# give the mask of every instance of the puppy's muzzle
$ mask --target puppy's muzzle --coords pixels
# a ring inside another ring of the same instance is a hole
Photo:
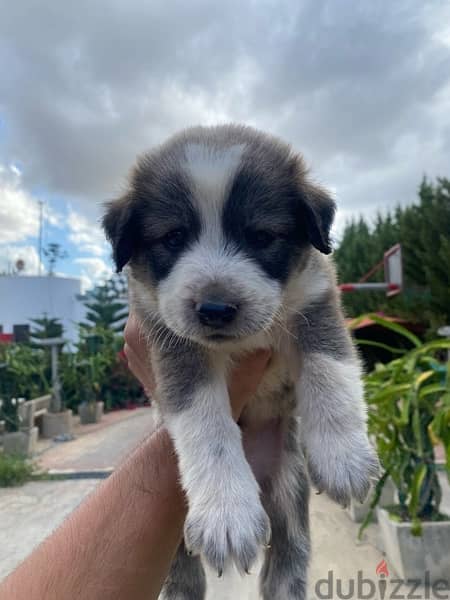
[[[220,329],[230,324],[234,319],[238,311],[238,307],[236,305],[219,302],[215,302],[205,301],[196,305],[196,311],[201,324],[216,329]]]

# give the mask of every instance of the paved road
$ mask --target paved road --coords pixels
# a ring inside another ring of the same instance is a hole
[[[72,480],[70,481],[32,482],[20,488],[0,489],[0,579],[8,573],[78,505],[100,482],[96,480]],[[369,527],[366,541],[362,544],[356,541],[357,526],[351,522],[346,512],[323,496],[312,496],[311,510],[313,555],[310,573],[310,600],[317,598],[315,591],[316,582],[327,577],[331,569],[335,581],[339,578],[347,585],[348,581],[355,578],[359,570],[376,581],[375,568],[382,558],[376,526]],[[101,425],[77,430],[77,439],[71,442],[43,448],[39,461],[48,468],[83,470],[116,466],[153,427],[153,410],[141,409],[137,411],[107,417]],[[242,579],[235,574],[229,575],[220,580],[212,573],[209,578],[208,600],[258,600],[257,585],[257,566],[253,574]],[[443,510],[450,512],[450,493],[446,486]]]
[[[102,469],[117,466],[154,428],[154,410],[150,408],[142,408],[131,411],[114,412],[104,416],[101,423],[97,425],[75,426],[74,431],[76,439],[72,441],[62,443],[42,444],[38,462],[44,469],[72,469],[79,470]]]
[[[58,482],[32,482],[20,488],[0,489],[0,580],[5,576],[42,540],[98,485],[98,481],[88,480]],[[357,526],[350,521],[345,511],[332,503],[325,496],[313,496],[311,510],[313,553],[310,575],[310,589],[309,600],[317,599],[315,588],[318,581],[327,578],[329,570],[333,572],[334,582],[341,579],[344,593],[351,579],[355,580],[358,572],[363,570],[364,576],[376,581],[375,568],[382,558],[382,554],[373,544],[376,539],[376,527],[372,526],[369,531],[369,540],[362,543],[356,543]],[[220,580],[212,573],[208,572],[208,589],[207,600],[259,600],[257,576],[258,567],[254,567],[254,574],[241,578],[236,574],[227,574]],[[322,586],[322,593],[327,591]],[[415,597],[426,598],[422,595]]]
[[[98,484],[98,480],[80,480],[76,481],[32,482],[18,488],[0,488],[0,580],[31,552],[33,548],[53,531]]]
[[[9,573],[42,540],[95,488],[98,482],[91,480],[38,482],[29,483],[20,488],[0,489],[0,579]],[[368,543],[358,546],[355,542],[356,528],[343,510],[333,504],[324,497],[314,496],[312,507],[312,517],[313,557],[310,579],[312,589],[317,580],[327,576],[328,570],[332,569],[337,576],[348,578],[353,576],[359,568],[372,573],[381,558],[381,553]],[[225,576],[219,580],[213,573],[209,573],[209,587],[208,600],[257,600],[257,567],[254,567],[254,574],[241,579],[236,573]]]

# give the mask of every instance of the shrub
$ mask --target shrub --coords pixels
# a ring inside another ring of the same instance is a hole
[[[0,487],[8,487],[22,485],[31,479],[34,471],[33,465],[31,464],[21,457],[8,455],[0,453]]]
[[[106,410],[117,407],[125,407],[130,400],[134,400],[142,396],[141,387],[125,366],[120,357],[120,351],[123,345],[123,339],[111,330],[98,327],[94,329],[87,329],[82,327],[80,331],[80,339],[75,353],[65,353],[61,355],[60,370],[65,403],[68,408],[76,409],[80,403],[100,400],[104,401]]]
[[[0,397],[4,398],[21,397],[28,399],[42,395],[49,392],[50,386],[50,359],[48,354],[42,349],[33,348],[29,344],[22,344],[0,345]]]
[[[0,398],[0,421],[4,422],[6,431],[9,432],[14,432],[18,431],[21,425],[21,418],[19,413],[19,409],[20,405],[24,402],[24,398],[8,398],[4,399]]]
[[[402,352],[401,356],[385,365],[377,364],[372,372],[365,377],[365,386],[369,420],[369,432],[375,439],[378,452],[384,472],[376,488],[372,504],[372,509],[377,505],[386,479],[390,476],[398,491],[398,505],[391,511],[397,519],[413,522],[413,534],[421,535],[421,520],[440,520],[441,487],[438,479],[434,447],[437,441],[444,445],[446,452],[446,471],[450,478],[450,364],[438,359],[439,353],[450,348],[450,340],[435,340],[425,344],[404,328],[374,315],[369,316],[378,323],[408,338],[414,345],[412,350]],[[362,526],[361,532],[372,517],[370,513]]]

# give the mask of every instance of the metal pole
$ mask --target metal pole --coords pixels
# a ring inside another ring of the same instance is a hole
[[[342,292],[363,291],[393,291],[399,289],[399,287],[397,284],[389,283],[347,283],[339,285],[339,287]]]
[[[42,245],[43,223],[43,202],[41,199],[39,202],[39,228],[38,249],[39,261],[38,270],[38,274],[41,275],[42,255]]]
[[[61,412],[61,393],[59,377],[58,372],[58,344],[51,345],[51,365],[52,371],[53,405],[53,412]]]

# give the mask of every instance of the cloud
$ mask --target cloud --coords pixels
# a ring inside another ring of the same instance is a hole
[[[5,244],[22,241],[31,236],[36,236],[38,231],[39,223],[39,210],[36,200],[26,191],[20,187],[20,174],[16,171],[14,167],[7,167],[0,165],[0,244]]]
[[[21,242],[28,238],[37,236],[39,227],[39,208],[38,199],[26,190],[23,185],[21,170],[14,163],[7,166],[0,164],[0,245]],[[48,206],[43,205],[45,221],[54,226],[61,226],[61,216]]]
[[[92,257],[82,257],[74,259],[74,263],[80,266],[83,291],[90,288],[95,284],[110,278],[112,276],[113,272],[111,268],[105,261],[100,258]]]
[[[36,249],[34,246],[26,245],[6,245],[1,247],[0,252],[0,273],[11,274],[17,272],[16,265],[17,261],[20,260],[24,261],[25,266],[22,272],[25,275],[38,275],[39,273],[44,274],[45,270],[44,266],[41,263],[41,270],[39,270],[39,257]]]
[[[421,0],[370,2],[295,0],[252,0],[211,3],[206,0],[163,2],[87,0],[63,4],[45,0],[36,4],[18,0],[3,10],[0,25],[0,113],[4,124],[0,152],[0,161],[20,165],[25,189],[41,186],[72,201],[78,213],[92,220],[98,216],[98,203],[120,192],[127,171],[137,153],[163,140],[167,135],[186,125],[234,120],[246,122],[286,138],[305,155],[319,181],[334,188],[344,214],[375,211],[376,207],[414,201],[421,174],[447,175],[450,162],[450,5],[443,2],[425,3]],[[97,240],[89,250],[100,255]]]
[[[100,227],[92,222],[92,220],[71,209],[67,219],[67,225],[69,232],[68,236],[70,241],[77,246],[79,252],[90,254],[99,257],[104,255],[108,250],[108,246],[106,242],[104,234]]]

